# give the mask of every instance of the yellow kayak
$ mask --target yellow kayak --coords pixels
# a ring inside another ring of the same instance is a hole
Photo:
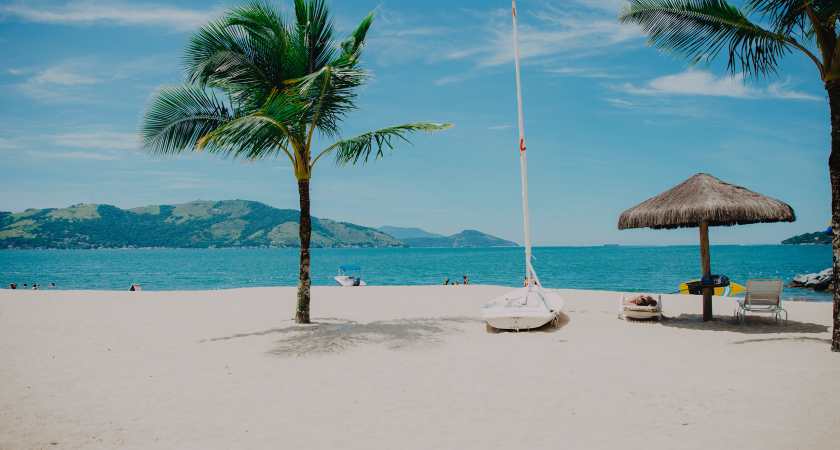
[[[718,296],[726,297],[727,296],[736,295],[744,291],[745,287],[740,285],[736,283],[730,282],[730,286],[720,287],[715,287],[713,295]],[[681,294],[690,294],[689,289],[688,283],[697,282],[701,281],[698,279],[696,280],[691,280],[684,283],[680,284],[679,288]]]

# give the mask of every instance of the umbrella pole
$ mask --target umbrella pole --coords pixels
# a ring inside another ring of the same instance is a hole
[[[705,221],[701,221],[699,226],[700,230],[700,248],[702,271],[702,276],[705,277],[711,275],[710,262],[709,240],[708,231],[708,223]],[[713,320],[712,300],[713,288],[709,287],[705,287],[703,290],[703,322]]]

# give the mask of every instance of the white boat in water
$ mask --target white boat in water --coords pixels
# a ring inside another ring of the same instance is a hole
[[[521,167],[526,259],[525,264],[525,287],[516,290],[492,300],[482,308],[482,319],[492,327],[500,329],[528,330],[542,326],[549,323],[556,324],[559,318],[559,314],[564,305],[564,301],[558,294],[543,289],[531,263],[531,250],[528,201],[526,148],[524,142],[524,132],[518,50],[516,7],[515,0],[513,0],[513,21],[519,121],[519,151]]]
[[[339,271],[339,275],[334,278],[340,286],[366,286],[366,283],[362,279],[362,267],[355,265],[346,265],[344,266],[340,266]],[[354,275],[357,270],[358,272],[358,276]],[[346,272],[352,272],[349,276]]]

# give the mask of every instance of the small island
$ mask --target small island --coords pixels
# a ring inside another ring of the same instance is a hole
[[[832,242],[831,237],[826,234],[825,231],[818,231],[816,232],[803,234],[786,239],[780,243],[784,245],[830,245]]]

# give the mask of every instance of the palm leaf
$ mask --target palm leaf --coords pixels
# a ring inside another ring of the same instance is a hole
[[[197,143],[198,149],[223,158],[240,158],[247,162],[252,162],[275,158],[285,152],[294,163],[296,158],[291,155],[299,148],[303,138],[299,130],[287,126],[299,122],[301,114],[309,105],[283,93],[275,92],[261,109],[253,113],[232,120],[200,139]]]
[[[406,136],[410,133],[429,132],[431,136],[436,131],[451,127],[451,124],[415,123],[384,128],[361,134],[338,142],[321,154],[323,155],[337,148],[334,164],[338,167],[351,163],[353,166],[361,160],[363,164],[367,162],[370,156],[374,153],[374,160],[384,157],[384,151],[387,147],[389,152],[393,150],[392,140],[397,142],[402,141],[410,143]]]
[[[234,119],[230,111],[216,96],[212,90],[207,90],[195,85],[170,85],[159,88],[152,97],[140,120],[139,129],[139,138],[141,150],[155,156],[177,155],[185,151],[192,151],[200,139]]]
[[[622,24],[638,24],[650,38],[648,42],[667,54],[674,54],[680,58],[688,60],[688,65],[693,66],[705,57],[707,65],[724,47],[729,53],[727,70],[733,72],[739,67],[748,74],[768,76],[777,73],[779,60],[786,52],[790,52],[792,45],[783,35],[765,29],[751,22],[742,11],[723,0],[631,0],[618,19]]]

